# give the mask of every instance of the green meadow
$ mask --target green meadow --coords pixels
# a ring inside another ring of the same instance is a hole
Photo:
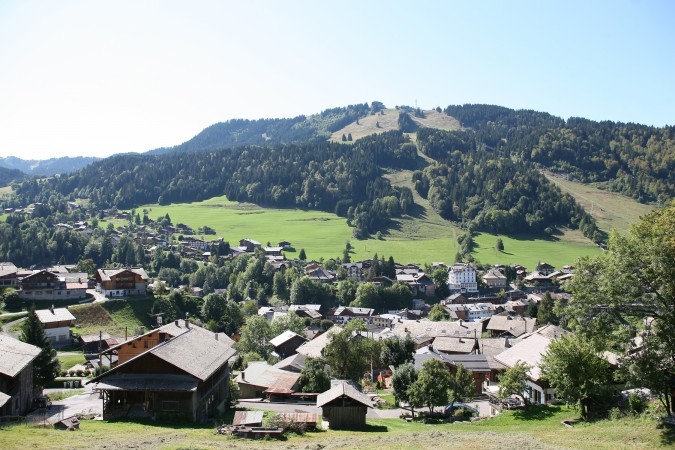
[[[577,231],[566,230],[562,236],[550,238],[529,235],[515,236],[496,235],[487,233],[480,233],[474,238],[475,246],[473,256],[483,263],[497,264],[510,264],[514,263],[521,264],[532,271],[540,260],[559,268],[567,264],[573,265],[580,256],[596,256],[602,254],[603,250],[586,239]],[[497,251],[496,246],[497,238],[501,238],[504,245],[504,251]]]
[[[287,252],[287,258],[295,258],[300,249],[304,248],[309,259],[342,257],[346,242],[350,241],[353,247],[351,258],[357,260],[371,257],[375,254],[386,257],[393,256],[397,262],[409,263],[453,262],[458,249],[456,240],[461,230],[441,218],[420,198],[414,198],[421,208],[414,217],[408,216],[394,220],[392,226],[378,239],[357,240],[351,237],[352,230],[343,218],[330,213],[295,209],[264,208],[253,204],[233,202],[222,196],[199,202],[168,205],[146,205],[139,207],[137,211],[147,210],[149,217],[155,219],[168,213],[174,224],[183,223],[196,229],[206,225],[216,230],[216,235],[199,235],[207,240],[222,237],[235,246],[241,238],[249,238],[274,245],[280,241],[285,240],[292,242],[295,252]],[[599,254],[601,250],[585,239],[572,232],[567,232],[561,236],[551,239],[528,237],[501,237],[505,245],[505,252],[497,252],[494,248],[498,235],[482,233],[476,239],[477,246],[473,256],[483,262],[498,263],[517,262],[529,267],[544,259],[556,266],[573,263],[579,256]]]

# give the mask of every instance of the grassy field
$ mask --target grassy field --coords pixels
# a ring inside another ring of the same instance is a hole
[[[72,330],[80,335],[97,333],[101,331],[107,332],[112,336],[124,336],[126,331],[129,335],[136,334],[141,326],[149,327],[154,325],[149,314],[153,301],[152,297],[140,297],[127,300],[113,301],[102,304],[94,304],[71,307],[70,311],[76,318],[75,325]]]
[[[473,255],[483,263],[496,264],[505,264],[518,263],[533,271],[539,261],[544,261],[558,268],[567,264],[572,265],[580,256],[594,256],[602,254],[603,250],[583,237],[578,230],[565,230],[564,234],[553,239],[529,235],[515,236],[498,235],[486,233],[480,233],[474,238],[475,246]],[[504,251],[499,252],[496,248],[497,238],[501,238],[504,245]]]
[[[631,225],[639,221],[640,217],[653,210],[653,206],[640,203],[634,199],[612,192],[600,189],[595,186],[567,180],[546,173],[547,178],[566,192],[570,193],[596,220],[599,227],[603,230],[608,232],[613,229],[623,233],[627,232]]]
[[[62,355],[58,356],[58,361],[59,359],[61,371],[66,371],[74,366],[78,364],[85,364],[86,360],[83,354],[76,355]]]
[[[206,225],[216,230],[216,236],[200,236],[207,239],[221,236],[235,246],[241,238],[249,237],[264,243],[269,242],[274,244],[282,240],[291,241],[297,252],[286,253],[288,258],[295,258],[300,249],[304,248],[309,259],[332,258],[340,256],[348,239],[353,247],[352,259],[356,260],[378,256],[393,256],[397,262],[410,263],[452,262],[458,250],[457,237],[462,231],[449,222],[443,219],[413,190],[414,200],[418,206],[412,215],[396,219],[381,239],[356,240],[351,237],[352,230],[347,224],[345,219],[330,213],[292,209],[263,208],[252,204],[232,202],[223,196],[200,202],[176,204],[164,206],[154,205],[143,205],[136,210],[148,210],[149,217],[156,218],[168,213],[174,223],[186,223],[195,229]],[[572,264],[579,256],[600,254],[600,250],[577,232],[568,231],[554,240],[528,237],[502,237],[506,247],[506,252],[495,252],[494,247],[497,235],[481,234],[476,240],[478,245],[474,254],[480,261],[494,263],[506,263],[517,262],[528,267],[534,266],[544,254],[552,265]],[[385,175],[394,186],[411,186],[412,171],[398,171]]]
[[[0,448],[81,449],[125,448],[166,449],[188,448],[195,449],[227,448],[232,449],[275,449],[284,448],[307,449],[425,449],[454,448],[483,449],[487,448],[510,449],[573,448],[577,449],[666,448],[675,442],[673,429],[660,429],[655,421],[645,418],[612,420],[577,425],[571,429],[561,426],[561,420],[575,418],[575,411],[562,407],[536,408],[526,414],[511,412],[478,423],[440,424],[407,423],[399,419],[369,420],[365,431],[323,431],[308,433],[304,436],[294,436],[282,441],[252,441],[236,439],[216,434],[214,424],[199,426],[177,424],[83,421],[78,432],[73,433],[20,425],[0,426]]]

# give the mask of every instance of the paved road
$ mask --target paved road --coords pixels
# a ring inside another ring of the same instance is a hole
[[[18,337],[20,333],[15,333],[10,331],[9,329],[13,326],[24,321],[26,318],[25,316],[15,320],[7,323],[3,325],[1,330],[3,334],[16,338],[18,338]]]
[[[44,410],[36,410],[29,414],[27,418],[29,421],[55,423],[65,418],[79,414],[93,414],[102,415],[102,401],[99,397],[99,393],[92,392],[90,384],[84,387],[85,392],[73,396],[63,400],[53,402],[51,408]],[[67,389],[46,389],[45,393],[60,391],[65,392],[70,391]]]
[[[239,401],[238,406],[246,408],[251,408],[270,411],[290,413],[309,413],[320,414],[322,413],[321,409],[312,404],[282,403],[275,403],[255,401]],[[384,410],[374,409],[368,409],[367,418],[375,419],[380,418],[398,418],[403,411],[401,408]]]

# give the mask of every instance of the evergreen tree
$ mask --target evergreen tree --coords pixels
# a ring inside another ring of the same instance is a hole
[[[304,249],[305,248],[302,248],[299,253],[299,254],[298,258],[302,261],[305,261],[307,258],[306,253]]]
[[[546,292],[539,306],[536,316],[538,325],[541,326],[545,325],[549,323],[558,325],[558,319],[554,312],[554,302],[549,292]]]
[[[503,242],[501,238],[497,238],[496,247],[497,250],[500,251],[504,251],[504,246]]]
[[[21,341],[22,341],[40,348],[42,350],[33,363],[33,383],[36,388],[41,389],[54,380],[58,374],[60,369],[60,365],[56,356],[56,352],[52,347],[51,343],[45,334],[44,327],[37,317],[34,305],[30,308],[27,318],[22,327]]]

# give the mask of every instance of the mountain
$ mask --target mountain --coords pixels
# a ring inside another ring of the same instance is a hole
[[[209,151],[253,145],[260,146],[269,146],[283,144],[324,141],[328,139],[333,132],[371,113],[371,107],[366,103],[344,107],[332,108],[310,116],[299,116],[288,119],[261,119],[257,120],[235,119],[211,125],[190,140],[177,146],[152,150],[146,153],[155,155],[179,152]]]
[[[10,156],[8,157],[0,157],[0,167],[11,169],[15,169],[29,175],[40,175],[47,176],[72,172],[80,169],[102,158],[92,157],[67,157],[53,158],[45,160],[26,160],[16,157]]]
[[[118,155],[97,162],[72,173],[40,182],[28,179],[15,189],[16,201],[24,204],[86,197],[93,207],[131,208],[148,203],[164,204],[197,201],[225,194],[230,199],[273,207],[318,209],[347,217],[357,238],[388,227],[391,218],[414,213],[413,196],[410,188],[392,186],[385,175],[400,169],[412,174],[410,185],[442,217],[473,230],[512,234],[525,232],[555,234],[558,227],[577,228],[596,243],[606,239],[589,214],[575,200],[550,182],[541,172],[548,171],[631,196],[641,201],[664,204],[675,195],[675,127],[657,127],[573,118],[566,120],[546,113],[487,105],[450,105],[444,110],[424,111],[407,107],[386,108],[379,102],[330,109],[314,115],[285,119],[233,120],[211,126],[182,145],[141,154]]]
[[[26,174],[17,169],[10,169],[0,166],[0,186],[5,186],[14,181],[19,181],[26,177]]]

